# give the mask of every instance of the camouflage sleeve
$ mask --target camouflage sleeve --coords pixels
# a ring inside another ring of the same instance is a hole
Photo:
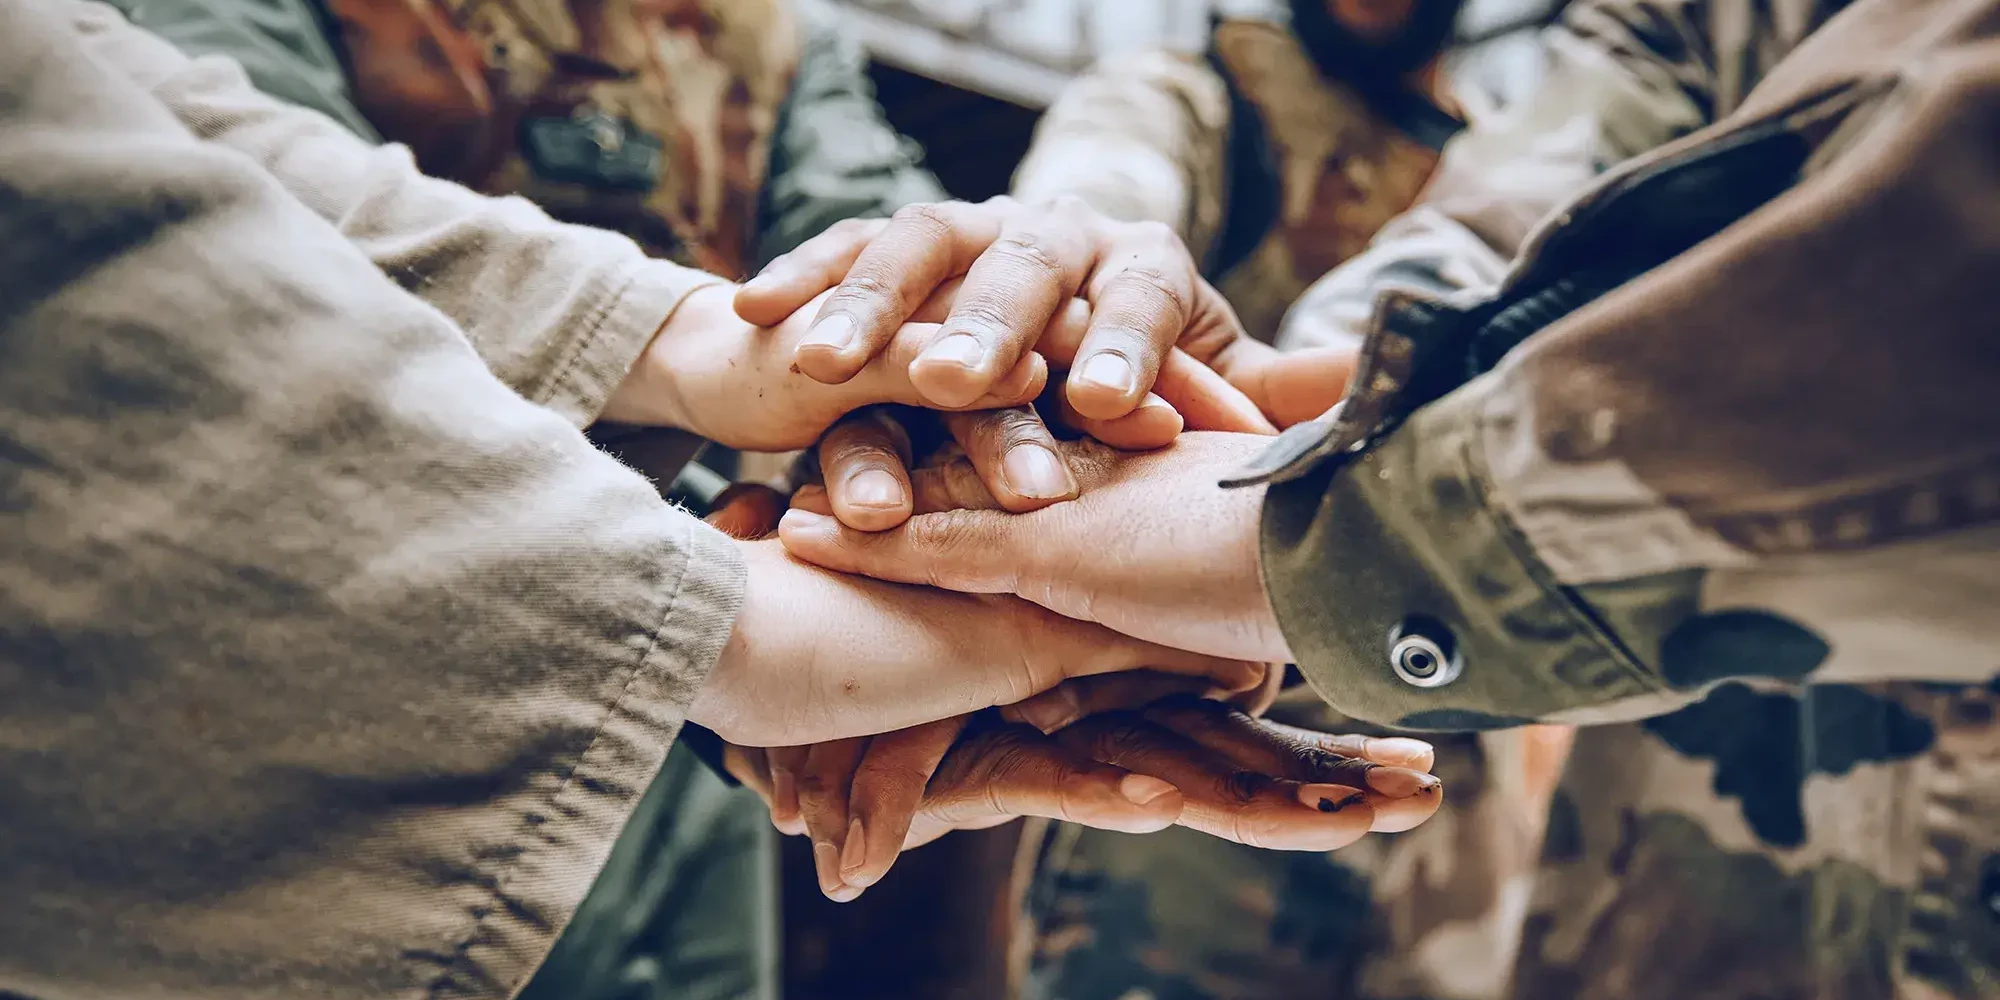
[[[1013,179],[1014,197],[1037,203],[1064,196],[1078,197],[1109,216],[1130,221],[1149,220],[1172,226],[1199,261],[1206,258],[1221,225],[1226,200],[1229,99],[1226,83],[1201,61],[1162,51],[1107,60],[1070,84],[1039,121],[1031,146]]]
[[[494,374],[526,399],[551,408],[578,426],[592,422],[644,347],[688,293],[721,278],[647,257],[632,241],[615,233],[556,222],[524,199],[488,197],[421,173],[404,147],[374,145],[316,112],[257,91],[238,64],[217,56],[190,57],[101,4],[66,0],[58,6],[88,50],[164,104],[196,137],[247,156],[315,214],[334,225],[390,278],[455,322]]]
[[[1691,25],[1675,4],[1638,0],[1584,0],[1571,6],[1563,21],[1543,34],[1546,68],[1537,89],[1527,99],[1475,121],[1445,148],[1420,204],[1384,228],[1366,250],[1313,283],[1288,312],[1276,340],[1281,349],[1357,343],[1377,292],[1391,283],[1413,283],[1440,291],[1494,286],[1535,224],[1604,169],[1708,124],[1713,106],[1690,81],[1705,79],[1702,71],[1687,66]],[[1640,31],[1650,14],[1677,30]]]
[[[1760,96],[1764,116],[1622,170],[1534,240],[1533,272],[1582,281],[1612,251],[1714,212],[1671,259],[1585,304],[1509,289],[1489,313],[1389,297],[1372,338],[1382,346],[1358,383],[1422,379],[1421,371],[1391,365],[1464,319],[1472,338],[1517,321],[1525,337],[1488,372],[1356,441],[1311,425],[1289,432],[1243,481],[1267,481],[1264,575],[1302,671],[1345,714],[1406,728],[1461,729],[1643,717],[1681,706],[1728,679],[1759,683],[1915,681],[1985,683],[1995,675],[1993,607],[2000,606],[2000,385],[1987,287],[2000,265],[2000,221],[1967,208],[1991,203],[1997,175],[1990,142],[2000,125],[2000,61],[1989,41],[1924,55],[1934,72],[1831,88],[1810,70],[1787,77],[1807,94]],[[1847,34],[1814,47],[1823,59],[1873,43]]]
[[[933,175],[921,166],[919,149],[886,120],[866,73],[866,58],[861,48],[814,5],[802,5],[800,12],[804,38],[794,83],[781,110],[759,213],[756,251],[758,268],[844,219],[883,217],[908,204],[944,200],[947,196]]]

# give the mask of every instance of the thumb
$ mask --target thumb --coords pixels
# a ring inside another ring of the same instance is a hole
[[[1320,417],[1343,398],[1356,364],[1356,354],[1350,346],[1312,348],[1289,353],[1271,353],[1237,366],[1229,372],[1230,381],[1246,392],[1280,429]]]

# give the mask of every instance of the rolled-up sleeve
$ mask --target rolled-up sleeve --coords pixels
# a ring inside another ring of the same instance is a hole
[[[641,352],[688,293],[723,278],[648,257],[630,240],[616,233],[556,222],[524,198],[487,196],[422,174],[404,146],[373,145],[324,115],[259,92],[236,62],[215,55],[192,58],[128,22],[113,7],[76,0],[59,0],[85,47],[99,62],[144,88],[197,136],[245,154],[269,172],[295,199],[335,226],[394,281],[449,317],[464,333],[495,375],[529,400],[549,407],[580,427],[594,421]]]
[[[343,996],[504,998],[534,966],[581,897],[729,636],[745,583],[733,543],[659,499],[650,483],[590,447],[575,427],[497,380],[447,316],[397,286],[327,220],[302,206],[249,155],[191,135],[169,108],[84,46],[68,4],[0,4],[0,550],[0,991],[47,1000]],[[599,332],[624,309],[608,270]]]

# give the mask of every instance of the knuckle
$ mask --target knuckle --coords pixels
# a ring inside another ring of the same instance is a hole
[[[950,324],[953,330],[982,335],[987,339],[998,339],[1010,326],[1006,308],[997,300],[984,295],[962,298],[954,306],[951,313]]]
[[[1253,771],[1239,769],[1231,771],[1220,783],[1223,792],[1234,805],[1247,805],[1255,801],[1258,797],[1275,784],[1275,779],[1268,775]]]
[[[1062,730],[1062,738],[1097,760],[1115,765],[1142,749],[1150,742],[1151,726],[1136,713],[1120,711],[1101,714]]]
[[[893,300],[897,294],[894,277],[884,269],[867,263],[859,263],[849,273],[829,299],[829,306],[848,305],[866,305]]]
[[[918,203],[898,209],[892,217],[895,222],[918,230],[934,237],[942,236],[950,231],[954,221],[946,203]]]
[[[795,774],[795,781],[798,794],[802,801],[809,800],[818,801],[830,798],[835,789],[834,783],[825,772],[808,769]]]
[[[1113,279],[1114,285],[1122,290],[1150,298],[1158,298],[1185,315],[1188,305],[1186,297],[1177,280],[1161,268],[1149,265],[1135,265],[1121,270]]]
[[[956,551],[971,539],[974,530],[969,511],[945,511],[911,522],[907,529],[909,540],[914,547],[933,555],[943,555]]]
[[[1014,407],[1007,409],[980,411],[970,417],[972,425],[970,436],[988,438],[997,443],[1003,451],[1018,444],[1049,441],[1050,435],[1040,417],[1030,407]]]
[[[997,254],[1017,266],[1041,276],[1061,276],[1067,270],[1057,255],[1049,249],[1043,240],[1031,234],[1020,232],[1009,232],[996,239],[988,252]]]
[[[982,740],[982,769],[989,780],[996,781],[1017,775],[1032,764],[1034,757],[1029,738],[1023,728],[1011,725],[988,733]]]
[[[1126,223],[1128,238],[1147,246],[1156,246],[1163,245],[1179,249],[1182,245],[1182,240],[1178,232],[1172,227],[1158,220],[1152,219],[1144,219]]]

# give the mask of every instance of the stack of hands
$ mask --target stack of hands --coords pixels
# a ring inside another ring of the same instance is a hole
[[[914,207],[889,220],[843,223],[776,262],[745,286],[697,291],[665,326],[612,402],[607,419],[684,428],[735,448],[770,451],[812,447],[820,479],[787,498],[763,487],[732,487],[710,520],[741,543],[750,579],[732,638],[689,716],[727,740],[729,770],[765,797],[779,829],[812,837],[821,886],[832,899],[851,899],[886,874],[899,852],[945,833],[1033,814],[1135,833],[1178,824],[1258,847],[1325,850],[1422,823],[1443,801],[1424,742],[1313,733],[1260,720],[1291,658],[1261,583],[1258,538],[1261,489],[1223,490],[1216,484],[1261,451],[1277,428],[1317,416],[1340,398],[1353,357],[1343,350],[1282,355],[1250,339],[1170,229],[1112,221],[1079,204],[1032,206],[1001,200]]]

